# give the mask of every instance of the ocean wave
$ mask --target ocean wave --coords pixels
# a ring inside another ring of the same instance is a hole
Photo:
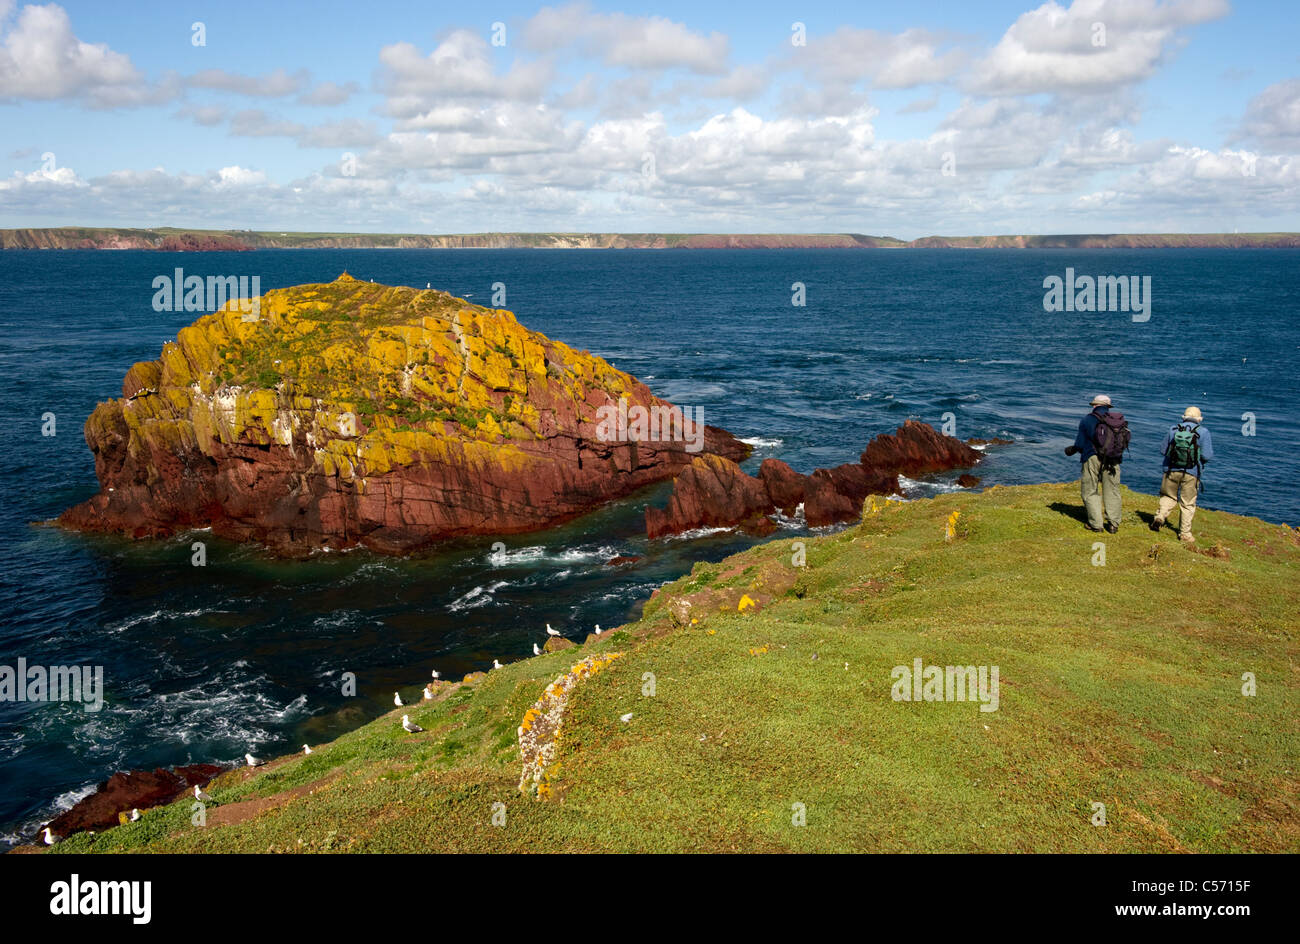
[[[692,529],[668,536],[668,540],[691,540],[729,532],[734,528],[726,527],[702,527],[700,528]]]
[[[777,438],[756,437],[741,437],[740,441],[756,448],[776,448],[784,445],[784,440]]]
[[[459,612],[495,603],[494,595],[497,590],[510,585],[510,581],[499,581],[487,586],[481,585],[475,587],[448,605],[448,612]]]
[[[103,631],[110,633],[120,633],[142,623],[191,619],[211,614],[233,612],[217,607],[212,607],[181,611],[162,608],[149,613],[127,618],[117,623],[104,626]]]

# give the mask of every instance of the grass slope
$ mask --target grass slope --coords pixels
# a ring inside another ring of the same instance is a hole
[[[1300,852],[1297,786],[1296,636],[1300,606],[1300,531],[1206,509],[1196,516],[1200,553],[1145,528],[1154,499],[1125,490],[1127,524],[1117,536],[1087,533],[1076,518],[1077,485],[1044,485],[955,494],[913,503],[890,503],[854,528],[807,542],[806,568],[792,567],[792,541],[770,542],[683,577],[650,600],[640,621],[579,648],[517,662],[422,706],[398,710],[305,756],[226,774],[208,789],[218,801],[205,828],[191,826],[188,802],[149,811],[141,822],[63,842],[55,851],[265,852],[270,851],[741,851]],[[539,803],[520,794],[516,726],[547,683],[595,650],[622,651],[623,657],[575,691],[566,716],[555,799]],[[918,657],[927,664],[999,666],[1000,708],[982,713],[974,703],[892,701],[891,670]],[[408,710],[428,733],[407,736],[397,721]],[[1094,801],[1106,804],[1106,826],[1090,825]],[[1242,696],[1242,673],[1256,674],[1258,694]],[[954,541],[944,542],[944,521],[960,510]],[[506,825],[492,826],[492,803],[506,804]],[[1094,541],[1106,542],[1106,565],[1094,567]],[[791,825],[796,802],[806,808],[806,826]],[[643,696],[645,672],[655,674],[655,696]]]

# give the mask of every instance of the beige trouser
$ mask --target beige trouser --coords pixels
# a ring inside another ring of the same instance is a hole
[[[1118,464],[1112,469],[1103,471],[1099,457],[1094,455],[1082,464],[1080,487],[1081,494],[1089,525],[1098,530],[1102,529],[1106,520],[1118,527],[1121,519],[1120,470]]]
[[[1163,524],[1176,506],[1180,515],[1179,525],[1180,537],[1191,537],[1191,524],[1195,513],[1198,487],[1198,477],[1194,472],[1178,470],[1164,473],[1162,481],[1156,519],[1156,524]]]

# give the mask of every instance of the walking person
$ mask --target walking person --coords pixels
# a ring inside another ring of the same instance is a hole
[[[1185,543],[1194,543],[1191,526],[1195,512],[1204,464],[1213,459],[1212,438],[1208,429],[1201,426],[1203,419],[1200,409],[1190,405],[1183,413],[1181,421],[1170,428],[1164,444],[1163,474],[1157,512],[1149,526],[1152,531],[1159,532],[1176,506],[1179,511],[1179,539]]]
[[[1104,530],[1110,534],[1118,533],[1122,512],[1120,490],[1120,465],[1130,441],[1130,433],[1124,415],[1112,411],[1112,401],[1108,395],[1096,395],[1091,402],[1092,411],[1080,421],[1074,445],[1065,449],[1066,456],[1079,455],[1081,460],[1080,488],[1089,530],[1096,532]]]

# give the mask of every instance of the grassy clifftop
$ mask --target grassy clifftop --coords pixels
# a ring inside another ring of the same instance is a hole
[[[141,822],[61,843],[55,851],[864,851],[1141,852],[1300,851],[1297,715],[1297,616],[1300,606],[1300,531],[1206,509],[1197,514],[1198,551],[1143,526],[1155,500],[1125,490],[1127,524],[1117,536],[1089,534],[1075,517],[1077,486],[1045,484],[874,506],[859,525],[806,543],[806,566],[794,567],[791,540],[768,543],[694,572],[659,591],[638,621],[577,648],[528,659],[442,690],[439,700],[396,711],[314,752],[224,775],[207,789],[217,801],[204,828],[192,826],[188,801],[148,812]],[[520,793],[519,725],[550,683],[585,656],[622,654],[572,688],[544,801]],[[891,670],[920,658],[927,665],[998,666],[999,708],[985,713],[974,702],[894,701]],[[408,699],[417,697],[428,668],[413,665]],[[405,711],[427,731],[409,736],[398,723]],[[1243,672],[1257,679],[1257,695],[1242,695]],[[1105,803],[1106,825],[1093,825],[1094,803]],[[492,824],[495,803],[504,803],[505,825]]]

